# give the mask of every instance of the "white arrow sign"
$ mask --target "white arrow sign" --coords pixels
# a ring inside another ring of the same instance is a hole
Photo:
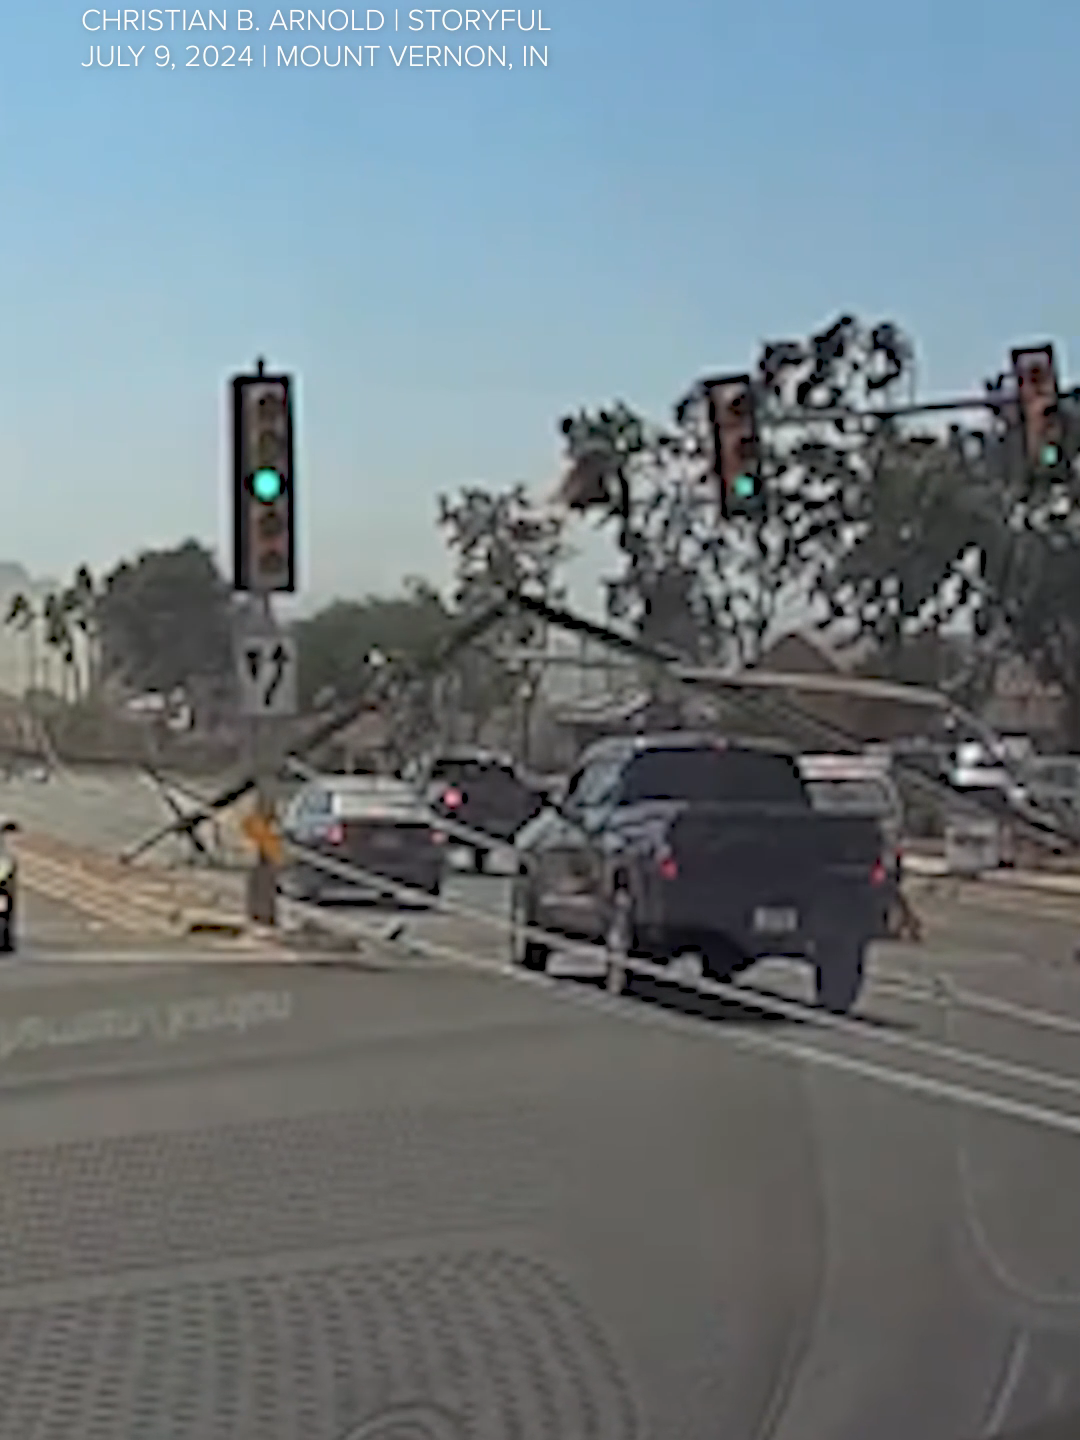
[[[238,677],[243,714],[254,716],[291,716],[297,712],[297,653],[295,641],[289,636],[248,636],[241,640],[238,656]]]

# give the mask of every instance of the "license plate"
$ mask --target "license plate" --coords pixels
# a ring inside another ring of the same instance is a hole
[[[399,837],[391,833],[384,833],[380,834],[376,833],[371,838],[373,847],[382,850],[393,850],[399,848],[401,842]]]
[[[769,934],[790,933],[798,928],[798,914],[796,909],[785,907],[772,908],[764,907],[754,910],[753,925],[756,932]]]

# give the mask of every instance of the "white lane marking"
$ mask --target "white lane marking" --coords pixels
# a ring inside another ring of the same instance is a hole
[[[816,1027],[872,1041],[1035,1086],[1080,1094],[1080,1078],[1044,1071],[983,1054],[915,1037],[869,1029],[858,1021],[817,1011],[750,987],[710,981],[694,986],[697,992],[740,1003],[780,1017],[813,1023]],[[431,906],[435,913],[449,913],[498,930],[508,930],[508,919],[440,898]],[[359,867],[327,857],[292,844],[288,847],[333,873],[379,879]],[[671,983],[670,973],[665,968],[634,960],[626,969]],[[1039,1114],[1058,1114],[1041,1106],[1024,1106],[1019,1102],[1007,1102],[1015,1108],[1008,1113],[1029,1118]],[[390,893],[412,897],[418,893],[411,887],[380,879]],[[361,925],[341,927],[385,944],[387,938]],[[410,941],[403,929],[400,940],[414,950],[441,949],[426,942]],[[592,959],[599,947],[572,942],[566,949],[587,952]],[[446,949],[443,953],[457,957],[456,963],[475,964],[464,952]],[[505,972],[507,967],[482,960],[481,967]],[[528,927],[528,933],[553,938],[535,927]],[[1070,1123],[1064,1127],[1071,1133],[1073,1117],[1064,1116]],[[955,1093],[967,1090],[968,1086],[951,1087]],[[514,970],[515,978],[523,978]]]
[[[927,1040],[871,1030],[856,1020],[831,1015],[789,1002],[774,994],[751,986],[708,981],[695,986],[698,990],[787,1018],[793,1018],[842,1033],[880,1039],[883,1043],[941,1057],[942,1051]],[[1010,1078],[1070,1091],[1080,1088],[1080,1079],[1053,1075],[968,1051],[948,1049],[946,1058],[956,1063],[1003,1074]],[[507,918],[440,897],[431,909],[436,913],[454,916],[491,928],[505,930],[510,927]],[[554,936],[533,925],[524,932],[536,939],[555,942],[555,947],[593,959],[601,947]],[[332,873],[360,875],[377,879],[361,868],[292,846]],[[634,961],[627,969],[671,982],[671,974],[662,968]],[[946,977],[935,975],[931,980],[943,994],[948,989],[948,999],[954,1003],[957,989]],[[964,1003],[979,1008],[984,1004],[993,1004],[992,998],[973,992],[963,992]],[[383,881],[388,891],[404,898],[419,893],[406,886]],[[1062,1028],[1073,1029],[1068,1017],[1060,1016]],[[1080,1022],[1074,1022],[1080,1032]]]
[[[876,989],[885,990],[894,985],[898,990],[909,989],[913,999],[942,999],[947,995],[954,1007],[986,1011],[1037,1028],[1045,1028],[1072,1034],[1080,1034],[1080,1017],[992,995],[984,991],[970,989],[957,983],[941,969],[908,970],[888,965],[875,965],[868,975],[868,981]],[[1016,952],[994,951],[994,958],[1027,968],[1031,965],[1030,957]],[[1076,978],[1067,972],[1055,971],[1055,978],[1075,982]],[[1080,1004],[1080,986],[1076,997]]]
[[[1020,1333],[1010,1348],[1001,1382],[983,1431],[987,1440],[1001,1432],[1007,1419],[1009,1410],[1022,1377],[1030,1347],[1029,1336],[1025,1333]]]
[[[780,1017],[799,1021],[886,1046],[1037,1087],[1080,1095],[1080,1077],[1062,1075],[919,1037],[869,1029],[857,1020],[827,1014],[751,986],[703,980],[692,987],[696,992],[743,1004]],[[508,928],[505,918],[444,901],[441,897],[434,908],[437,913],[447,912],[500,929]],[[668,968],[635,960],[625,968],[671,984],[672,977]],[[598,947],[573,941],[568,949],[595,955]],[[535,927],[528,927],[528,933],[553,938]],[[358,868],[331,861],[333,868]],[[487,968],[494,968],[491,961],[480,961]],[[464,953],[447,949],[446,954],[458,953],[464,957]]]
[[[836,1017],[819,1017],[811,1011],[812,1020],[827,1030],[834,1028],[844,1034],[853,1034],[921,1056],[925,1056],[1013,1080],[1071,1094],[1080,1094],[1080,1076],[1068,1076],[1053,1070],[1045,1070],[957,1045],[945,1044],[916,1035],[903,1035],[887,1030],[869,1030],[855,1021],[849,1025],[828,1025]],[[947,1008],[952,1000],[952,989],[947,981],[942,981],[942,992],[936,995],[926,991],[903,990],[904,998],[915,998]],[[806,1008],[780,1001],[784,1008],[775,1007],[781,1018],[806,1018]],[[764,994],[751,985],[733,987],[757,995]],[[711,986],[707,983],[693,986],[704,995],[710,994]],[[888,986],[876,985],[875,989],[888,992]]]
[[[406,941],[410,948],[445,958],[452,968],[470,968],[503,977],[515,982],[536,985],[561,999],[637,1023],[659,1024],[682,1033],[728,1043],[732,1046],[838,1071],[932,1099],[942,1100],[1080,1138],[1080,1114],[1022,1101],[966,1085],[930,1077],[827,1050],[726,1027],[710,1026],[663,1011],[644,1007],[621,997],[563,987],[545,976],[483,959],[426,940],[413,938]],[[947,1057],[964,1063],[973,1053],[941,1047]],[[806,1018],[806,1007],[784,1006],[800,1019]],[[861,1036],[880,1034],[855,1026],[851,1027]],[[662,977],[662,967],[647,967]],[[640,972],[646,968],[635,962],[634,969]],[[376,932],[369,932],[374,940],[382,938]],[[734,987],[708,987],[729,990]]]
[[[820,1028],[835,1030],[842,1034],[943,1061],[1023,1083],[1080,1095],[1080,1077],[1059,1074],[957,1046],[886,1030],[872,1029],[856,1021],[820,1013],[805,1006],[768,995],[760,1008],[784,1018],[811,1022]],[[722,999],[752,995],[750,1003],[756,1007],[766,993],[749,986],[732,986],[705,981],[694,987],[699,993]],[[655,979],[665,979],[665,968],[635,962],[632,968]]]
[[[941,976],[940,983],[948,993],[949,999],[958,1007],[983,1011],[989,1014],[995,1014],[1035,1028],[1051,1029],[1070,1034],[1080,1034],[1080,1019],[1062,1012],[1050,1011],[967,989],[957,985],[947,977]]]

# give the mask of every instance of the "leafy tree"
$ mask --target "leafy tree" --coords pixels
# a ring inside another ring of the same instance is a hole
[[[197,680],[219,682],[231,676],[233,664],[232,592],[217,568],[213,556],[193,539],[174,549],[144,552],[137,560],[120,564],[106,579],[93,607],[94,622],[100,636],[102,670],[136,689],[168,692]]]
[[[896,426],[881,427],[867,482],[848,512],[848,545],[825,580],[831,615],[877,642],[877,670],[901,677],[911,669],[910,653],[919,640],[959,620],[970,633],[966,665],[955,677],[953,689],[966,704],[976,709],[988,696],[1002,661],[1019,656],[1041,680],[1061,686],[1067,701],[1066,744],[1080,746],[1080,631],[1075,620],[1080,593],[1080,512],[1077,507],[1076,458],[1080,448],[1080,408],[1072,396],[1062,401],[1066,462],[1059,473],[1045,478],[1032,475],[1022,452],[1016,418],[1000,378],[986,389],[996,405],[983,429],[952,427],[947,435],[900,433]]]
[[[566,598],[559,571],[570,553],[564,542],[561,519],[534,506],[522,485],[502,492],[494,493],[479,487],[465,487],[455,498],[439,497],[439,521],[453,556],[455,580],[453,600],[457,613],[465,618],[488,606],[500,594],[513,589],[556,604]],[[543,625],[533,617],[513,611],[464,654],[455,670],[455,709],[471,723],[474,739],[493,712],[517,699],[520,704],[520,721],[526,746],[531,713],[539,692],[544,669],[537,664],[508,665],[503,651],[517,647],[542,647],[546,639]]]
[[[75,653],[74,641],[63,596],[54,592],[45,596],[42,609],[42,618],[44,625],[44,644],[57,655],[61,664],[61,689],[62,696],[70,683],[73,687],[74,695],[70,698],[79,699],[80,680]]]
[[[48,690],[52,668],[49,662],[53,656],[59,658],[62,696],[71,691],[70,698],[77,700],[80,695],[80,679],[73,638],[68,622],[64,599],[58,592],[49,592],[39,599],[23,590],[11,597],[5,623],[25,637],[27,651],[28,691]]]
[[[76,653],[80,647],[85,655],[85,692],[91,694],[96,691],[100,661],[99,649],[100,639],[97,610],[98,594],[95,580],[88,566],[82,565],[77,570],[70,585],[60,595],[60,605],[67,624],[67,634],[75,668],[76,687],[80,688]],[[81,647],[76,644],[76,636],[82,639]]]
[[[414,671],[431,657],[453,622],[438,592],[421,579],[409,578],[402,596],[385,598],[373,596],[360,601],[336,601],[293,628],[298,642],[300,699],[306,707],[324,698],[349,699],[371,692],[384,683],[378,672],[383,659],[403,675]]]
[[[38,681],[38,655],[37,651],[38,629],[38,615],[36,603],[25,591],[18,591],[11,599],[4,623],[24,637],[26,649],[27,677],[26,688],[31,691],[36,688]]]
[[[563,493],[571,507],[598,516],[601,524],[614,523],[623,571],[609,586],[608,611],[612,618],[630,619],[645,636],[714,663],[755,663],[769,633],[786,609],[810,601],[848,542],[847,507],[867,476],[869,439],[864,429],[819,418],[824,410],[841,405],[865,407],[876,394],[896,385],[910,359],[910,347],[892,324],[869,329],[846,316],[808,341],[765,344],[758,362],[756,386],[768,502],[760,517],[720,520],[705,396],[697,390],[676,406],[673,427],[649,426],[622,403],[598,412],[583,411],[562,421],[570,467]]]

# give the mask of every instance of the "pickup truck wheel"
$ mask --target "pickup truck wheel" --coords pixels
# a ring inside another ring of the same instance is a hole
[[[633,902],[630,892],[624,888],[619,888],[614,894],[605,942],[606,958],[605,986],[609,994],[622,995],[628,992],[632,976],[626,964],[633,955],[636,931]]]
[[[847,1014],[857,1001],[863,984],[865,965],[865,946],[851,942],[844,942],[830,948],[827,959],[818,962],[816,969],[816,996],[819,1007],[831,1013],[839,1015]]]
[[[525,930],[535,925],[534,904],[520,881],[513,889],[511,903],[510,941],[511,963],[534,972],[546,972],[550,951],[549,947],[527,936]]]

